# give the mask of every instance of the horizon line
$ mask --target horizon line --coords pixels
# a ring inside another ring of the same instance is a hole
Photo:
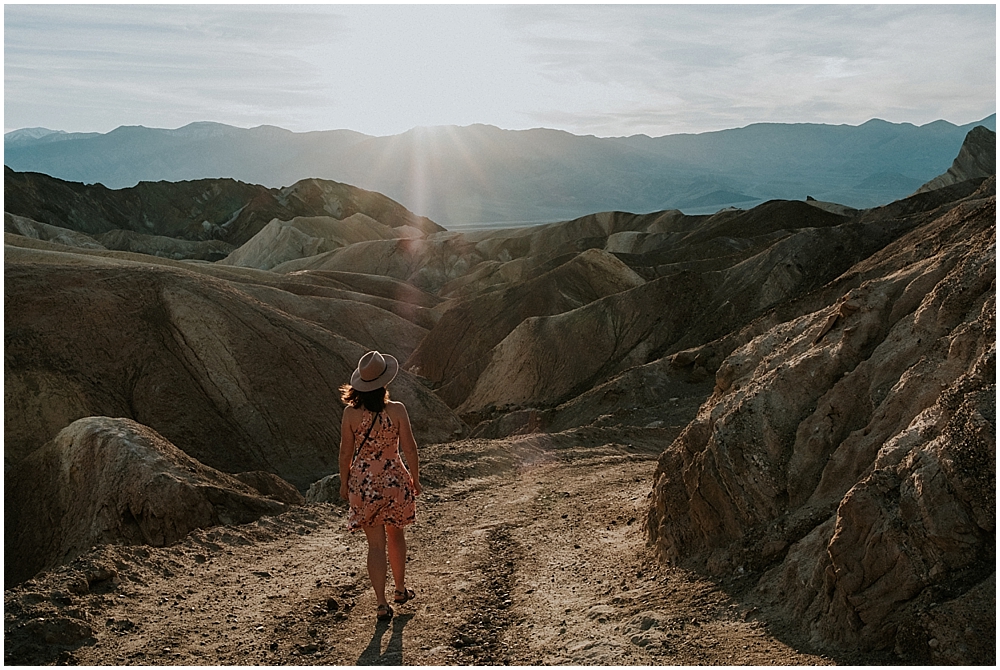
[[[122,124],[106,132],[94,131],[68,131],[40,126],[28,126],[4,131],[4,140],[10,134],[26,131],[43,130],[48,134],[93,135],[105,136],[119,130],[139,128],[148,130],[177,131],[197,125],[211,125],[242,130],[252,130],[271,128],[294,134],[349,132],[371,138],[384,138],[397,137],[421,130],[432,130],[454,128],[462,129],[480,127],[492,128],[506,132],[522,132],[549,131],[563,133],[577,137],[603,139],[625,139],[635,137],[646,137],[652,139],[676,136],[693,136],[745,129],[754,126],[786,126],[805,125],[839,127],[844,126],[857,128],[873,122],[881,122],[893,125],[921,128],[940,123],[947,123],[956,127],[960,127],[982,122],[996,116],[995,111],[987,116],[964,123],[956,123],[943,118],[918,125],[911,122],[897,122],[875,117],[858,124],[843,123],[803,122],[752,122],[745,125],[698,132],[669,133],[664,135],[653,136],[643,133],[628,135],[599,136],[592,134],[579,135],[563,129],[540,126],[528,128],[505,128],[488,123],[426,125],[413,127],[400,133],[385,135],[372,135],[347,128],[297,131],[270,124],[261,124],[249,127],[209,120],[193,121],[175,128],[156,127],[139,124]]]

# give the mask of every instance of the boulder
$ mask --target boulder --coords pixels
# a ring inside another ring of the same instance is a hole
[[[320,502],[336,504],[347,504],[340,497],[340,491],[341,481],[340,474],[336,473],[325,477],[311,484],[305,496],[305,500],[309,502]]]
[[[97,544],[116,543],[162,546],[175,542],[194,529],[223,524],[245,523],[284,511],[286,505],[263,497],[255,489],[190,457],[153,430],[132,420],[103,417],[87,417],[73,422],[46,444],[16,465],[5,475],[5,579],[8,584],[20,582],[40,571],[69,561]]]

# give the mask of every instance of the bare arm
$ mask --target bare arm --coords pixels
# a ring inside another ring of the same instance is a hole
[[[416,491],[418,495],[423,491],[419,479],[419,464],[416,441],[413,435],[409,418],[405,406],[401,403],[394,403],[394,411],[399,429],[399,445],[404,457]]]
[[[348,497],[348,483],[350,466],[353,458],[354,442],[354,438],[351,423],[351,415],[355,410],[350,407],[345,407],[343,414],[341,432],[341,437],[339,458],[340,484],[340,494],[341,498],[346,500]]]

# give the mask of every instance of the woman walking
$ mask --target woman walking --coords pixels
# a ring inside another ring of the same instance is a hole
[[[368,544],[367,568],[378,603],[377,619],[390,619],[394,613],[385,596],[387,575],[386,554],[395,585],[393,603],[402,604],[416,596],[405,584],[406,544],[404,527],[415,522],[415,497],[421,493],[417,448],[406,409],[402,403],[389,400],[387,385],[398,373],[398,361],[392,356],[371,351],[361,358],[349,384],[341,386],[341,399],[346,405],[342,419],[340,453],[341,497],[350,501],[348,528],[352,531],[364,529]],[[405,466],[400,457],[400,449],[406,460]]]

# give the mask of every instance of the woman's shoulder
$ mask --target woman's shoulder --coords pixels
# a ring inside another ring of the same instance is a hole
[[[391,417],[399,417],[406,416],[407,412],[405,406],[402,402],[394,401],[391,400],[386,403],[385,412]]]
[[[360,421],[364,412],[363,408],[359,408],[350,405],[346,405],[343,412],[343,417],[351,426],[353,429]]]

